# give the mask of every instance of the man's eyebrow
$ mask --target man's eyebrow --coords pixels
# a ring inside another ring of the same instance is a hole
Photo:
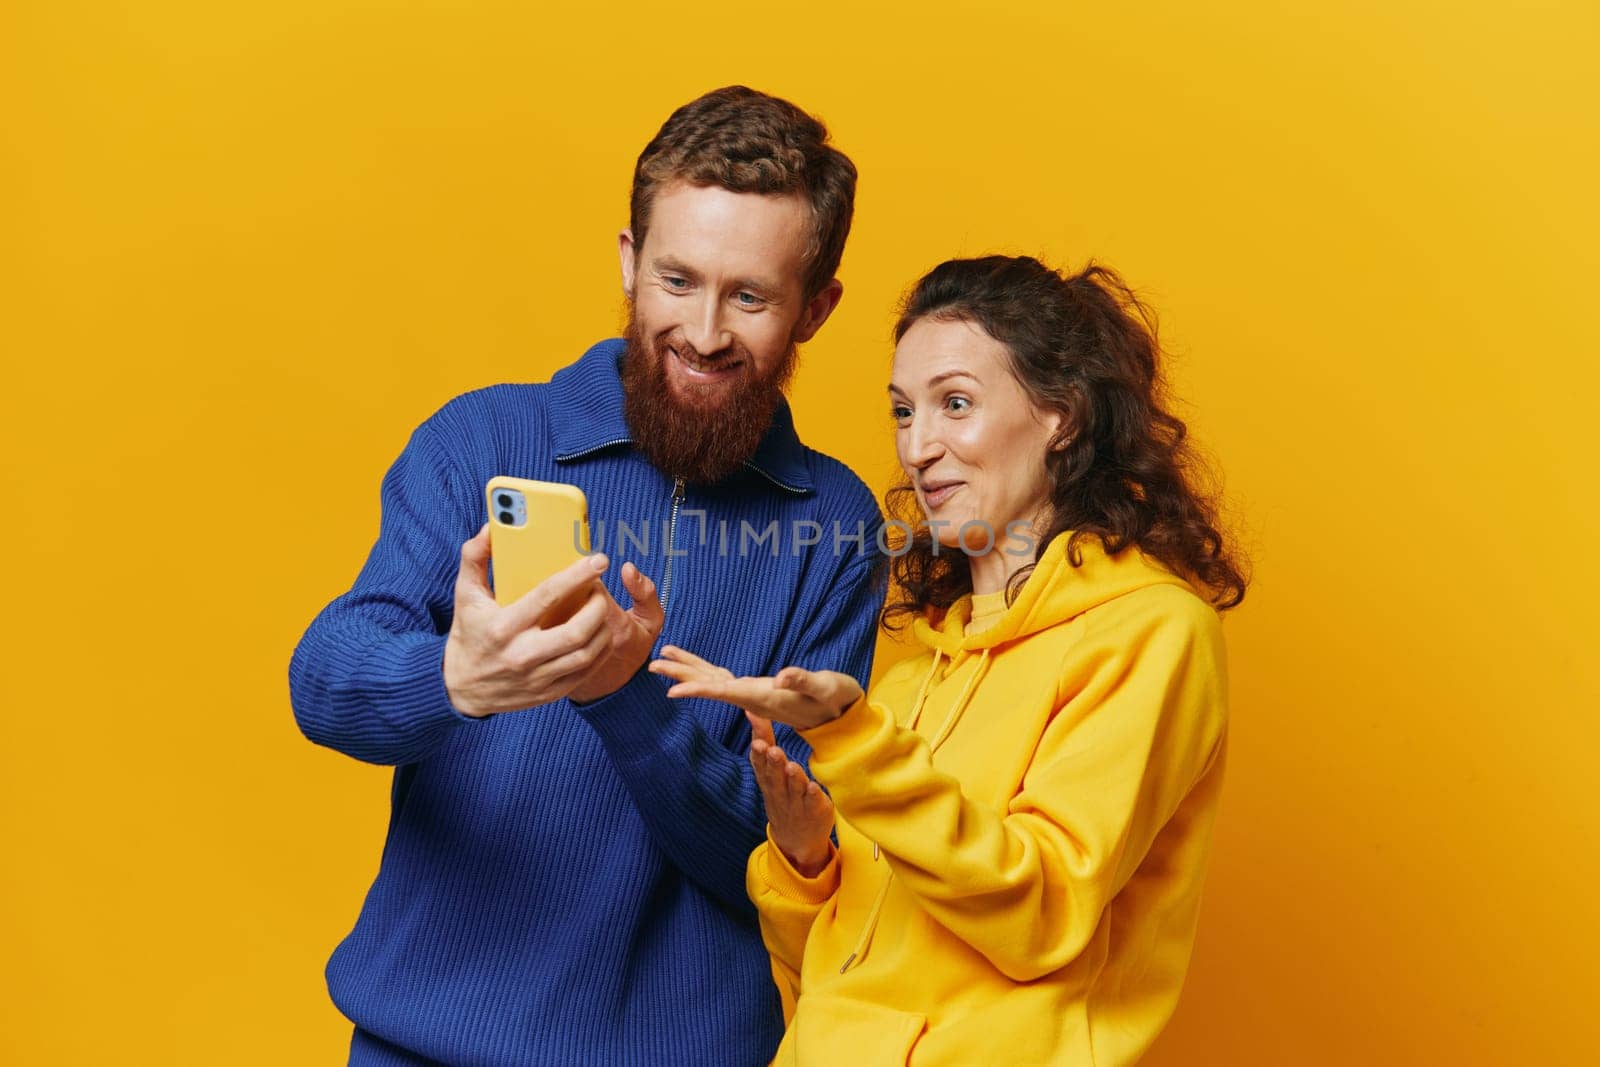
[[[737,279],[732,283],[734,288],[740,290],[751,290],[770,300],[776,299],[781,288],[760,278],[746,277]]]
[[[683,275],[689,278],[698,279],[700,275],[693,268],[672,256],[668,255],[651,260],[651,269],[657,272],[667,272]]]

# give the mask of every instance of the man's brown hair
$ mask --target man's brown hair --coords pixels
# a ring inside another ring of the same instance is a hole
[[[812,298],[836,275],[852,220],[856,170],[849,158],[829,144],[826,125],[786,101],[743,86],[727,86],[707,93],[674,111],[637,159],[630,202],[630,225],[636,249],[645,243],[655,191],[674,180],[743,193],[802,194],[809,204],[813,230],[807,251],[806,300]]]

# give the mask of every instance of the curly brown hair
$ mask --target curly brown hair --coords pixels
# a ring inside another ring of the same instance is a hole
[[[1074,566],[1082,563],[1080,542],[1096,536],[1113,556],[1132,544],[1193,582],[1219,611],[1239,605],[1247,588],[1246,564],[1236,547],[1223,543],[1216,498],[1198,487],[1205,473],[1182,421],[1168,410],[1154,313],[1113,269],[1093,263],[1066,277],[1030,257],[993,256],[945,261],[923,277],[906,298],[893,334],[896,342],[920,319],[958,320],[978,326],[1005,347],[1013,374],[1038,407],[1062,414],[1062,430],[1040,459],[1049,473],[1049,527],[1036,543],[1034,561],[1010,579],[1006,601],[1013,600],[1049,543],[1069,531],[1068,558]],[[945,609],[973,588],[965,552],[936,551],[909,480],[890,489],[885,500],[889,515],[916,533],[896,548],[889,564],[894,590],[880,620],[891,633],[930,608]]]
[[[674,111],[637,159],[630,202],[630,228],[638,248],[645,244],[655,192],[661,186],[675,181],[771,195],[801,194],[809,204],[813,229],[807,252],[806,300],[813,298],[837,273],[852,220],[857,171],[849,157],[828,143],[827,126],[789,102],[743,86],[727,86],[707,93]]]

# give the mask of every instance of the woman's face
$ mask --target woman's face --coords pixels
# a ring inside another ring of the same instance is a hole
[[[1061,426],[1061,415],[1038,409],[1011,371],[1005,347],[979,327],[963,320],[920,319],[907,330],[895,350],[889,393],[896,424],[896,446],[900,465],[914,485],[919,503],[931,525],[940,544],[957,548],[963,524],[980,521],[992,531],[996,550],[1004,549],[1009,522],[1044,520],[1050,485],[1044,462],[1049,444]],[[990,534],[976,527],[966,535],[968,549],[982,548]]]

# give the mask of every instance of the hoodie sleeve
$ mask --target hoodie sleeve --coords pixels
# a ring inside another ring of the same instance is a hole
[[[763,941],[773,961],[774,971],[787,1000],[799,996],[800,970],[804,948],[815,918],[839,889],[839,864],[837,851],[832,849],[828,863],[816,877],[808,878],[796,871],[772,839],[769,828],[767,839],[752,852],[747,866],[746,889],[757,909]]]
[[[930,746],[919,734],[898,726],[892,713],[869,698],[858,702],[839,719],[804,733],[814,750],[810,769],[829,789],[840,814],[881,846],[892,871],[932,917],[1014,980],[1028,981],[1061,969],[1080,955],[1100,924],[1104,910],[1141,864],[1156,836],[1218,759],[1226,731],[1226,673],[1220,622],[1211,607],[1186,591],[1159,597],[1158,608],[1086,632],[1067,654],[1055,684],[1055,709],[1015,795],[1004,812],[966,797],[959,781],[934,767]]]

